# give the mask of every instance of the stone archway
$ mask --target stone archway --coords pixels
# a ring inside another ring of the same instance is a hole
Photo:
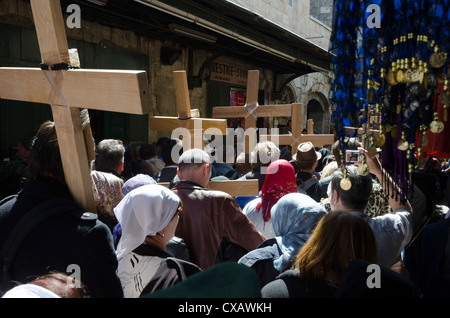
[[[329,111],[329,104],[327,98],[320,92],[313,92],[309,91],[306,106],[306,119],[312,119],[314,123],[314,134],[325,134],[330,132],[331,119]]]

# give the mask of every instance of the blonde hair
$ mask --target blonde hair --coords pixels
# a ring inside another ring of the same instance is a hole
[[[336,161],[334,160],[325,165],[321,172],[321,178],[319,179],[324,179],[332,174],[338,167],[338,165]]]
[[[335,211],[327,214],[318,223],[311,236],[298,254],[294,263],[293,268],[297,270],[303,275],[321,279],[327,281],[336,287],[342,278],[348,266],[350,259],[359,259],[368,261],[373,263],[377,263],[377,247],[375,238],[372,230],[366,220],[362,217],[349,212]]]

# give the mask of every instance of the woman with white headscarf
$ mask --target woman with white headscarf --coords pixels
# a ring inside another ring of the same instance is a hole
[[[238,262],[254,269],[261,282],[261,287],[273,280],[280,274],[291,267],[292,261],[308,239],[319,220],[328,212],[317,202],[308,195],[300,193],[290,193],[283,196],[271,209],[271,217],[275,238],[269,239],[264,242],[256,249],[243,256]]]
[[[174,235],[179,218],[178,213],[181,207],[180,198],[170,190],[160,185],[151,184],[136,188],[127,194],[117,206],[114,211],[122,229],[122,235],[116,250],[119,262],[118,272],[123,288],[125,297],[133,298],[162,289],[166,288],[182,280],[191,275],[200,271],[199,267],[189,262],[172,257],[166,252],[166,245]]]

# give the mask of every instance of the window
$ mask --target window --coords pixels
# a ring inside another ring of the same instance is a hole
[[[331,28],[332,27],[333,9],[333,0],[311,0],[310,3],[310,16],[318,20],[327,26]]]

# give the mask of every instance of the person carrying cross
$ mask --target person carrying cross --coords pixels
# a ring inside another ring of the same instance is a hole
[[[40,208],[39,214],[46,214],[50,210],[60,212],[45,219],[40,223],[34,226],[25,238],[12,261],[9,273],[12,279],[19,283],[27,283],[29,279],[55,271],[72,274],[71,268],[78,268],[82,283],[88,286],[93,298],[118,298],[123,297],[122,286],[116,272],[118,264],[113,244],[113,237],[108,227],[98,219],[96,214],[87,212],[76,204],[66,184],[54,122],[46,121],[40,127],[31,148],[30,169],[30,180],[19,194],[4,199],[0,204],[0,247],[3,248],[12,228],[29,214]]]

